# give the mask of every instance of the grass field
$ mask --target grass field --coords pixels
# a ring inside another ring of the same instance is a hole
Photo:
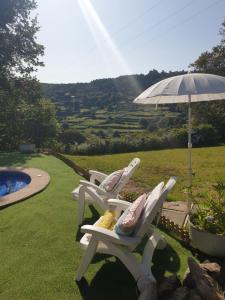
[[[110,155],[98,156],[67,156],[79,165],[87,169],[96,169],[108,173],[123,167],[127,165],[132,158],[137,157],[141,158],[141,164],[139,168],[134,174],[133,178],[136,183],[142,187],[149,189],[155,186],[158,182],[163,180],[166,181],[170,176],[174,175],[178,177],[178,181],[170,196],[170,200],[185,200],[187,196],[186,192],[187,182],[187,149],[175,149],[169,150],[152,151]],[[220,147],[200,148],[193,149],[193,170],[196,174],[193,178],[193,192],[194,196],[199,197],[202,192],[206,192],[210,190],[213,183],[219,180],[225,181],[225,146]]]
[[[71,192],[81,178],[62,162],[53,157],[44,155],[30,156],[15,154],[0,154],[0,166],[20,166],[24,165],[43,169],[51,175],[51,183],[43,192],[31,198],[0,211],[0,300],[78,300],[82,299],[89,300],[137,299],[135,281],[119,261],[112,257],[105,259],[101,256],[96,256],[81,282],[77,284],[74,280],[74,275],[83,253],[80,249],[78,241],[80,237],[76,221],[77,206],[71,199]],[[187,257],[191,255],[187,249],[182,247],[180,243],[166,235],[168,245],[164,251],[156,251],[153,260],[153,271],[157,279],[169,274],[176,272],[181,276],[187,267]],[[134,155],[130,154],[126,158],[119,156],[121,161],[110,160],[108,170],[127,162]],[[107,161],[107,157],[102,157],[102,163],[100,159],[98,164],[95,158],[95,168],[100,169]],[[85,223],[93,223],[93,218],[91,212],[87,208]],[[152,177],[152,182],[158,180]]]

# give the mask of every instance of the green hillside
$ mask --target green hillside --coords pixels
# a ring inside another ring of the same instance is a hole
[[[42,90],[45,97],[50,98],[55,105],[57,118],[60,125],[57,137],[58,147],[58,151],[70,154],[89,155],[118,153],[186,147],[187,143],[187,105],[183,104],[159,105],[157,109],[153,106],[149,105],[138,105],[133,103],[133,99],[148,87],[157,82],[168,77],[184,73],[183,71],[179,72],[160,72],[153,70],[147,74],[123,76],[112,79],[113,78],[95,80],[89,83],[63,84],[42,84]],[[192,103],[193,126],[192,135],[192,142],[195,147],[210,146],[214,146],[224,144],[225,140],[224,131],[224,101],[219,103]]]
[[[123,76],[113,79],[102,79],[93,81],[89,83],[63,84],[42,84],[42,88],[44,96],[51,99],[55,103],[57,119],[61,125],[62,131],[68,129],[77,130],[85,136],[88,145],[94,142],[99,139],[106,141],[115,139],[126,139],[130,134],[140,139],[144,137],[149,137],[159,129],[180,127],[185,121],[185,115],[176,105],[162,106],[157,110],[151,106],[134,105],[133,99],[146,88],[162,79],[179,74],[184,72],[160,72],[153,70],[145,75],[137,75]],[[74,144],[72,140],[70,144]]]

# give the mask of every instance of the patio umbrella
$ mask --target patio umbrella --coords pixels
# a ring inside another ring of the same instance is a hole
[[[134,100],[134,103],[141,104],[161,104],[184,103],[188,103],[188,184],[190,188],[192,185],[192,162],[191,151],[192,147],[191,136],[191,102],[209,101],[218,100],[225,100],[225,77],[210,74],[194,73],[187,73],[189,74],[180,75],[168,78],[161,81],[151,86],[147,89]],[[190,200],[189,198],[188,209],[190,208]]]

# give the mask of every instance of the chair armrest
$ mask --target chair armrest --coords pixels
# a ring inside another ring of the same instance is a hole
[[[126,210],[131,204],[132,203],[123,200],[117,199],[108,199],[107,201],[110,206],[116,206],[116,208],[118,208],[122,211]]]
[[[139,243],[141,239],[140,237],[132,237],[120,236],[113,231],[103,228],[92,225],[85,225],[81,227],[81,232],[91,234],[98,239],[103,242],[107,242],[107,241],[123,245],[130,246]]]
[[[90,178],[90,182],[95,183],[95,180],[99,181],[97,182],[102,182],[108,175],[104,173],[97,171],[93,170],[89,170]]]
[[[101,193],[105,195],[106,193],[106,191],[95,184],[91,182],[83,180],[82,181],[81,179],[80,184],[88,188],[89,187],[91,187],[95,189],[96,191]]]

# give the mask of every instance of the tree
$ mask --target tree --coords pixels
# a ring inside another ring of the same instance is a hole
[[[17,115],[17,122],[20,128],[20,141],[33,143],[37,146],[40,147],[45,145],[48,139],[54,138],[56,135],[58,125],[55,116],[55,108],[54,104],[50,101],[46,99],[41,99],[34,104],[21,103],[18,110]]]
[[[78,130],[74,129],[66,129],[68,130],[64,130],[60,135],[60,141],[65,144],[78,144],[82,143],[86,140],[85,136],[81,134]]]
[[[224,21],[220,30],[220,34],[222,37],[220,44],[212,48],[212,50],[210,51],[203,52],[195,62],[190,66],[194,67],[195,71],[199,72],[210,73],[225,76],[225,21]],[[225,142],[225,101],[220,101],[216,102],[212,102],[204,103],[199,103],[195,105],[195,109],[193,111],[193,115],[196,124],[204,123],[202,124],[211,124],[217,131],[220,136],[222,141]]]
[[[206,51],[202,53],[196,61],[192,64],[191,65],[196,71],[209,73],[216,74],[223,76],[225,76],[225,21],[224,21],[219,32],[222,37],[220,44],[213,47],[211,51]]]
[[[141,128],[146,129],[148,126],[149,122],[150,121],[144,118],[142,118],[139,120],[139,124]]]
[[[31,11],[35,9],[37,5],[35,0],[1,0],[0,5],[0,71],[0,76],[1,80],[8,80],[19,76],[22,77],[29,77],[32,72],[35,71],[37,66],[43,66],[43,63],[39,61],[39,56],[44,54],[44,47],[36,42],[36,34],[39,29],[36,17],[31,17]]]
[[[36,42],[36,35],[39,29],[37,18],[32,16],[31,12],[37,7],[36,0],[1,0],[0,3],[0,104],[1,108],[0,113],[0,134],[1,150],[15,150],[21,141],[34,143],[38,146],[43,146],[47,139],[55,136],[57,127],[54,107],[47,99],[41,99],[41,93],[40,84],[33,75],[38,66],[43,66],[43,62],[40,61],[40,56],[44,55],[44,47]]]

